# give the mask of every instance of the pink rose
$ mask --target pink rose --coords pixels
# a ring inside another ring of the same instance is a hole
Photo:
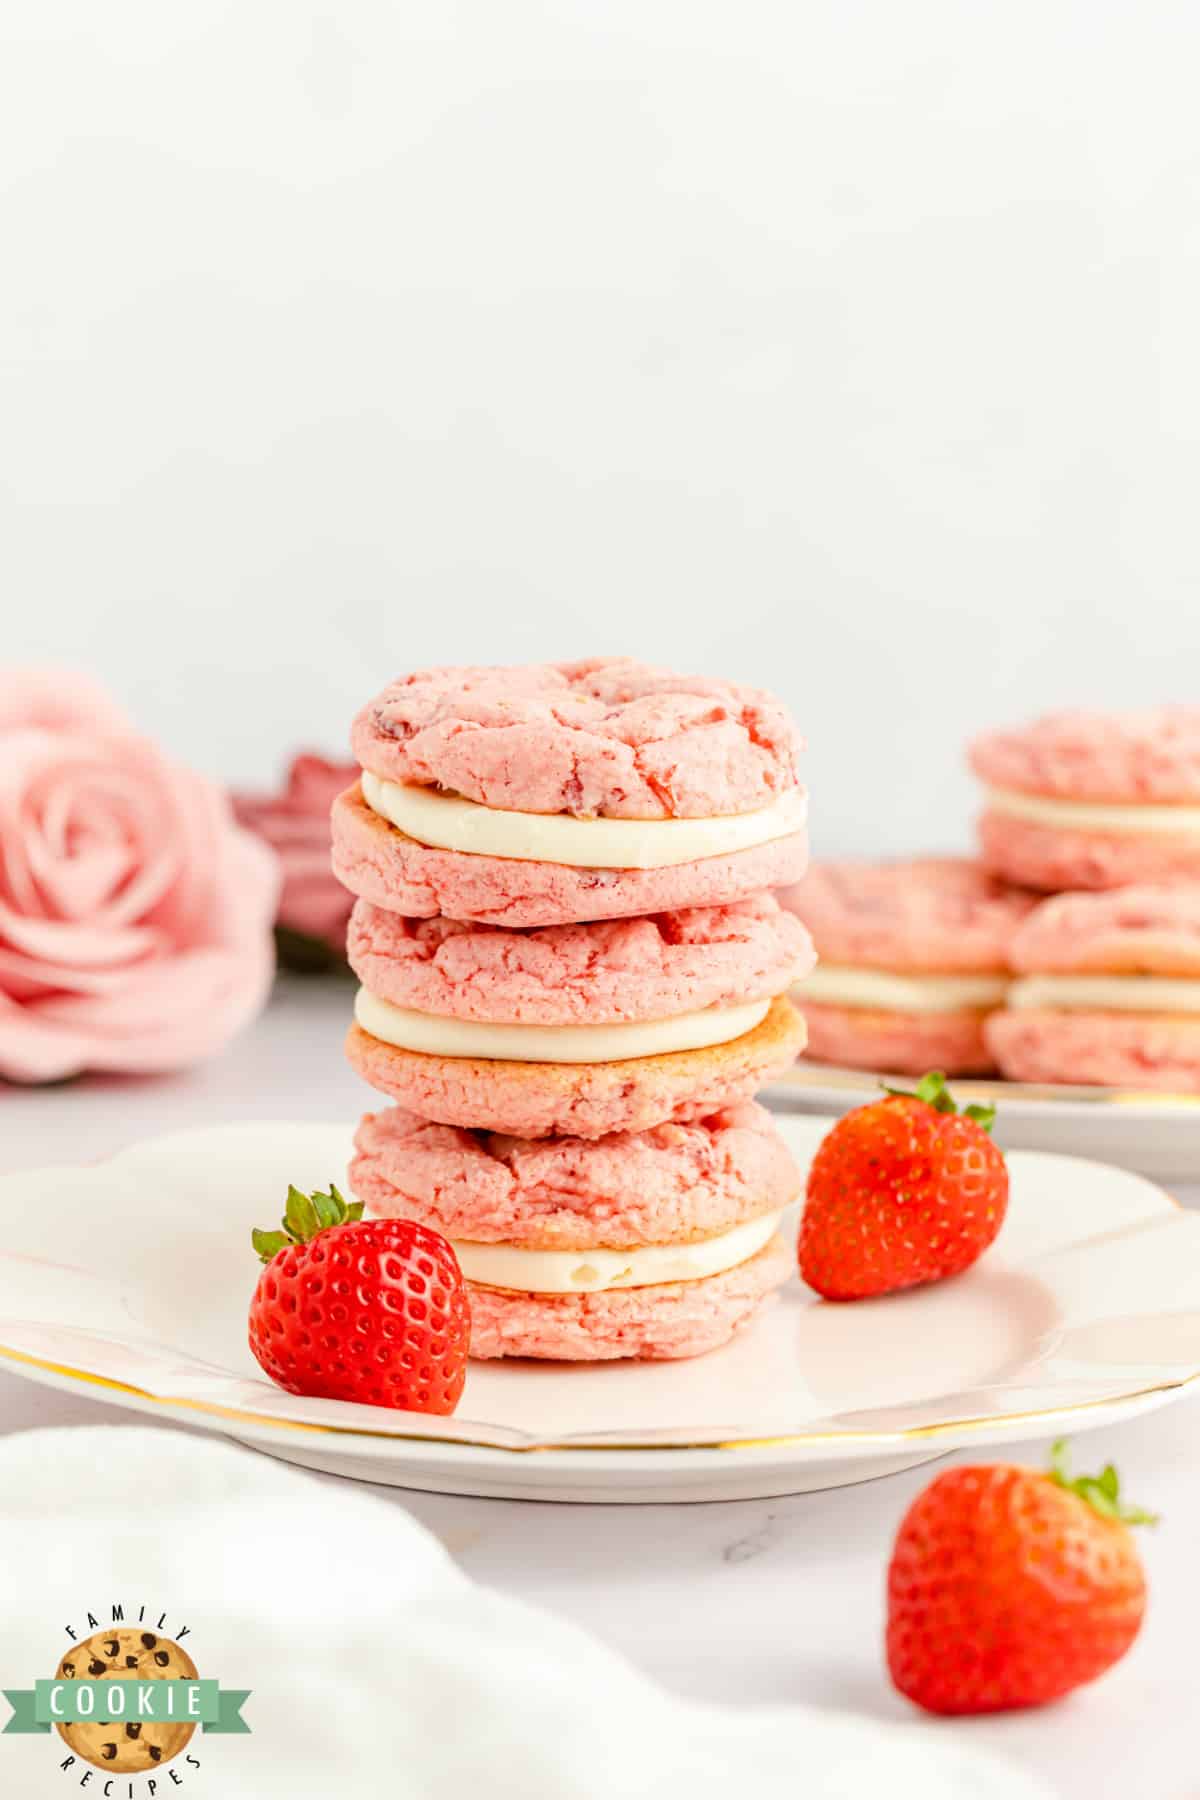
[[[239,821],[263,837],[279,857],[283,881],[276,921],[283,931],[316,941],[339,958],[344,957],[347,924],[354,897],[334,877],[331,866],[330,808],[335,797],[359,777],[357,764],[334,764],[311,752],[295,756],[288,772],[285,791],[278,795],[235,795],[234,804]]]
[[[174,765],[132,726],[113,700],[89,678],[68,670],[0,670],[0,1076],[23,1081],[51,1080],[90,1070],[141,1072],[180,1068],[219,1049],[262,1008],[274,969],[270,934],[278,877],[262,846],[235,825],[225,793],[202,776]]]

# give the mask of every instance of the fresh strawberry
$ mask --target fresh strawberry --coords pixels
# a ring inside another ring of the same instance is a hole
[[[470,1326],[469,1305],[464,1280],[450,1244],[437,1232],[403,1218],[362,1221],[362,1203],[347,1203],[331,1182],[329,1192],[307,1195],[290,1186],[281,1231],[253,1231],[253,1244],[264,1264],[249,1310],[249,1345],[271,1380],[293,1393],[438,1414],[453,1413],[465,1383]]]
[[[1121,1504],[1117,1474],[1110,1464],[1098,1478],[1068,1478],[1061,1442],[1055,1445],[1050,1472],[1004,1465],[952,1468],[935,1479],[913,1504],[900,1525],[888,1574],[887,1661],[893,1682],[911,1701],[936,1714],[979,1713],[1042,1704],[1094,1679],[1120,1659],[1137,1636],[1145,1610],[1146,1580],[1128,1524],[1153,1523],[1153,1516]]]
[[[811,1166],[798,1246],[800,1276],[827,1300],[859,1299],[941,1279],[967,1269],[994,1240],[1005,1218],[1009,1183],[1004,1157],[988,1135],[995,1108],[972,1106],[960,1115],[940,1073],[926,1074],[914,1094],[888,1090],[886,1097],[853,1110],[836,1123],[821,1143]]]

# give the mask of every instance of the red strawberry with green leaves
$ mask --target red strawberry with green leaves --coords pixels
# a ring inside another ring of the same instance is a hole
[[[971,1106],[960,1114],[940,1072],[925,1075],[913,1094],[888,1089],[884,1098],[851,1111],[834,1125],[820,1145],[810,1169],[798,1245],[799,1268],[803,1281],[828,1300],[854,1300],[939,1280],[968,1268],[994,1241],[1006,1214],[1009,1186],[1006,1162],[989,1135],[995,1108]]]
[[[450,1415],[458,1404],[465,1383],[471,1315],[464,1280],[450,1244],[437,1232],[406,1219],[362,1220],[362,1203],[347,1203],[332,1182],[328,1193],[305,1194],[290,1186],[281,1231],[253,1231],[253,1244],[264,1265],[249,1308],[249,1343],[267,1376],[289,1392],[407,1410]]]
[[[1152,1515],[1122,1504],[1117,1473],[1110,1463],[1098,1477],[1068,1477],[1062,1443],[1055,1444],[1050,1472],[1006,1465],[952,1468],[936,1478],[911,1506],[899,1528],[888,1573],[887,1662],[898,1690],[924,1709],[941,1714],[981,1713],[1044,1704],[1101,1675],[1126,1653],[1141,1628],[1147,1598],[1144,1573],[1129,1525],[1155,1522]]]

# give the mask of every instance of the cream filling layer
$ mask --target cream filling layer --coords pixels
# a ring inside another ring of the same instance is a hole
[[[794,834],[806,825],[807,793],[799,786],[760,811],[716,817],[651,820],[576,817],[566,814],[535,814],[489,807],[430,787],[391,782],[364,769],[361,778],[363,797],[373,811],[422,844],[451,851],[526,861],[542,861],[580,867],[650,869],[663,868],[745,850]]]
[[[994,811],[1054,827],[1119,835],[1200,838],[1200,806],[1185,804],[1121,804],[1078,801],[991,787],[985,787],[987,806]]]
[[[360,987],[355,1002],[355,1018],[365,1032],[399,1048],[437,1056],[572,1064],[601,1063],[704,1048],[730,1041],[755,1028],[767,1015],[771,1000],[759,1000],[728,1008],[711,1008],[666,1019],[616,1024],[566,1026],[492,1023],[456,1019],[399,1007]]]
[[[783,1213],[773,1212],[744,1223],[723,1234],[690,1243],[565,1251],[529,1250],[509,1244],[453,1241],[453,1247],[466,1280],[515,1291],[552,1294],[593,1293],[702,1279],[731,1269],[759,1252],[775,1234]]]
[[[1010,981],[1005,975],[967,975],[913,974],[821,963],[810,975],[792,989],[792,996],[802,1005],[806,999],[818,1003],[919,1014],[932,1014],[982,1010],[1003,1005]]]
[[[1148,1014],[1163,1013],[1200,1014],[1200,978],[1129,975],[1082,974],[1078,975],[1030,975],[1014,982],[1008,994],[1008,1007],[1016,1009],[1127,1011]]]

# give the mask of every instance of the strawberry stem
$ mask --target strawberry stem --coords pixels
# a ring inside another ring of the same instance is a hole
[[[1059,1438],[1052,1446],[1049,1479],[1062,1488],[1077,1495],[1103,1517],[1129,1525],[1154,1525],[1158,1523],[1158,1515],[1140,1508],[1126,1505],[1120,1497],[1119,1478],[1113,1463],[1106,1464],[1099,1476],[1070,1477],[1067,1467],[1067,1439]]]
[[[327,1193],[316,1191],[309,1195],[290,1184],[281,1230],[265,1231],[257,1228],[252,1231],[252,1243],[262,1262],[269,1263],[279,1251],[291,1245],[309,1242],[322,1231],[337,1225],[362,1220],[363,1202],[347,1202],[332,1181]]]
[[[898,1097],[915,1097],[929,1105],[936,1111],[943,1114],[957,1115],[960,1110],[947,1086],[944,1072],[935,1070],[925,1074],[918,1083],[914,1092],[881,1084],[888,1095]],[[995,1104],[969,1104],[961,1113],[990,1133],[996,1117]]]

